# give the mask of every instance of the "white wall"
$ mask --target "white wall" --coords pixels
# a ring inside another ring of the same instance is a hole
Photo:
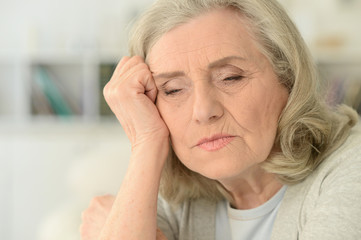
[[[315,51],[325,50],[332,51],[337,51],[341,54],[361,54],[361,29],[359,24],[361,21],[361,1],[357,0],[319,0],[315,1],[311,0],[279,0],[284,3],[289,13],[299,28],[302,34],[314,52]],[[327,49],[317,49],[319,48],[329,48]]]
[[[138,11],[150,4],[154,0],[48,0],[0,0],[0,30],[1,34],[0,43],[0,52],[9,52],[47,50],[51,50],[82,51],[88,49],[118,49],[123,47],[126,36],[124,35],[126,26],[130,19],[134,18]]]
[[[6,52],[25,52],[57,50],[72,52],[101,50],[100,51],[119,49],[126,53],[126,28],[130,20],[142,9],[146,8],[154,0],[0,0],[0,54]],[[359,23],[361,19],[361,0],[321,0],[317,1],[307,0],[280,0],[286,7],[300,28],[306,39],[312,41],[317,38],[331,36],[338,36],[343,38],[348,47],[355,48],[360,48],[361,34]]]

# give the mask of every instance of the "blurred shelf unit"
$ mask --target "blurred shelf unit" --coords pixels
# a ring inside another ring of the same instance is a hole
[[[108,121],[113,122],[115,118],[106,103],[103,96],[103,88],[110,78],[120,57],[113,54],[86,54],[70,55],[51,53],[44,53],[18,57],[9,55],[5,56],[0,55],[0,122],[21,122],[25,123],[50,121],[91,122]],[[321,78],[326,80],[329,89],[327,98],[330,104],[346,103],[361,113],[361,54],[357,56],[330,56],[322,55],[316,59]]]
[[[327,87],[327,100],[330,105],[335,105],[343,103],[350,106],[356,110],[361,116],[361,55],[357,57],[347,57],[343,56],[339,57],[331,56],[325,56],[321,58],[318,58],[317,63],[321,79],[324,81]]]
[[[69,55],[49,53],[47,54],[40,54],[23,57],[0,57],[0,120],[12,122],[53,121],[81,121],[90,122],[108,120],[112,121],[114,118],[103,97],[103,88],[110,78],[120,57],[115,56],[110,54],[106,55],[97,55],[93,54],[81,55]]]

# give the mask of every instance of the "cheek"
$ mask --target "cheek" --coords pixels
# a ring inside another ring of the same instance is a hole
[[[180,160],[187,166],[187,160],[192,159],[192,153],[190,148],[192,141],[189,141],[189,137],[193,135],[190,126],[192,108],[186,104],[175,104],[164,101],[160,101],[156,104],[162,117],[169,130],[172,147],[175,153]]]
[[[243,135],[245,142],[252,152],[257,155],[259,160],[265,160],[273,147],[278,125],[278,120],[281,112],[285,104],[285,97],[283,92],[276,93],[261,85],[255,85],[252,86],[240,96],[236,99],[233,99],[232,102],[237,102],[240,104],[228,104],[230,107],[229,111],[231,112],[232,116],[244,135]]]
[[[186,132],[185,130],[188,128],[189,118],[189,108],[187,108],[183,106],[185,104],[177,104],[177,102],[168,102],[163,99],[159,99],[159,101],[157,101],[157,107],[159,111],[161,116],[168,128],[170,133],[170,136],[172,140],[172,142],[177,142],[181,140],[184,136]]]
[[[287,90],[281,86],[277,83],[271,84],[270,83],[266,84],[259,83],[257,84],[251,84],[250,89],[243,95],[241,99],[234,100],[234,101],[242,103],[240,109],[239,113],[237,117],[240,121],[246,123],[250,130],[256,131],[258,129],[264,133],[271,132],[275,132],[277,128],[278,122],[279,117],[287,101]],[[268,81],[272,83],[278,81],[274,79],[268,79]]]
[[[223,106],[227,106],[227,110],[233,119],[240,128],[246,133],[254,133],[255,130],[259,128],[262,121],[261,117],[262,111],[263,106],[261,100],[260,102],[260,97],[256,96],[257,92],[253,93],[252,89],[250,88],[238,95],[228,99]]]

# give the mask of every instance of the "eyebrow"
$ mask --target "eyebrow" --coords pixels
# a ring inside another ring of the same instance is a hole
[[[233,60],[238,60],[245,61],[246,59],[242,57],[238,56],[229,56],[222,58],[213,62],[208,65],[208,69],[212,69],[226,65],[228,63]],[[162,78],[166,79],[173,78],[181,76],[185,76],[185,73],[182,71],[175,71],[173,72],[167,72],[158,74],[153,76],[155,80],[156,79]]]
[[[214,68],[221,67],[229,63],[230,61],[235,60],[245,61],[246,59],[242,57],[238,56],[230,56],[223,58],[215,61],[211,63],[208,65],[208,69],[212,69]]]

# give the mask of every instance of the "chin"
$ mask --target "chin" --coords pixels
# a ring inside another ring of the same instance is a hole
[[[210,179],[219,181],[222,180],[235,178],[241,174],[242,174],[243,171],[241,170],[237,171],[236,172],[234,168],[233,169],[225,170],[222,169],[222,170],[217,169],[212,171],[206,171],[198,172],[202,175]]]
[[[207,178],[214,180],[230,179],[240,175],[248,169],[254,164],[248,161],[243,161],[239,158],[234,159],[228,158],[215,158],[210,161],[208,160],[200,160],[192,161],[192,163],[182,162],[185,166],[193,171],[198,173]]]

